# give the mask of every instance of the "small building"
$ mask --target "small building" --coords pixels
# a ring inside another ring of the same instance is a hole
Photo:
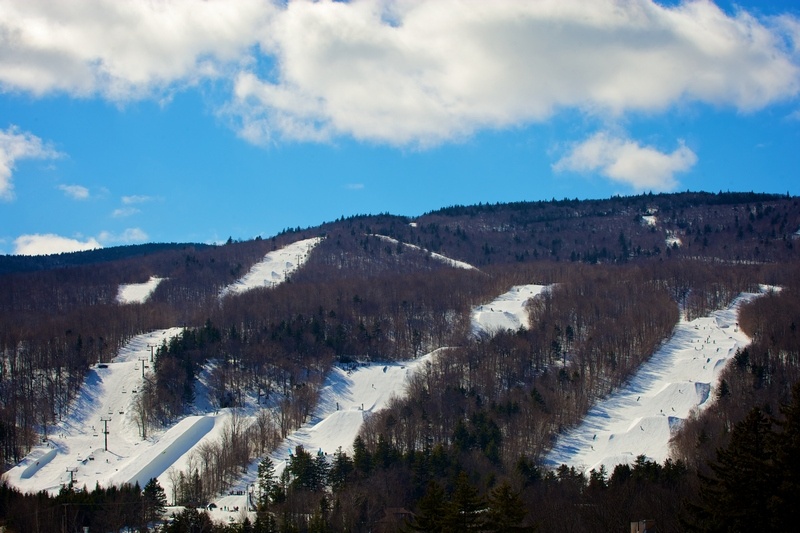
[[[635,522],[631,522],[631,526],[630,533],[656,533],[656,521],[651,519],[647,519],[641,520]]]
[[[384,517],[376,522],[374,525],[374,531],[378,533],[391,533],[403,531],[405,526],[414,519],[414,513],[403,508],[387,508],[384,512]]]

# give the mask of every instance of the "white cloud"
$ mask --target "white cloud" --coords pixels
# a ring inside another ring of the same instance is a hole
[[[796,96],[800,90],[800,23],[790,15],[759,19],[741,10],[729,16],[709,0],[687,0],[671,8],[649,0],[544,0],[529,3],[516,0],[355,0],[348,2],[285,0],[117,2],[110,0],[73,0],[69,2],[0,0],[0,90],[44,94],[60,90],[73,95],[100,95],[115,102],[148,97],[160,98],[205,79],[232,79],[232,96],[223,113],[232,119],[241,137],[258,144],[282,140],[325,141],[340,136],[400,146],[425,146],[462,139],[481,129],[513,127],[544,120],[563,109],[577,109],[584,113],[617,116],[631,111],[660,112],[688,101],[751,111]],[[259,70],[264,63],[271,65],[269,74]]]
[[[83,251],[101,248],[105,246],[133,244],[147,241],[149,237],[141,228],[129,228],[120,233],[116,233],[105,231],[101,232],[97,237],[81,238],[71,238],[53,234],[36,234],[22,235],[14,240],[14,254],[21,255],[43,255]]]
[[[59,185],[58,188],[62,191],[69,197],[78,200],[84,200],[89,198],[89,191],[86,187],[78,185]]]
[[[116,245],[139,243],[147,241],[148,236],[144,231],[139,228],[129,228],[120,233],[115,233],[104,231],[99,234],[97,240],[107,245],[118,244]]]
[[[14,198],[12,176],[16,161],[24,159],[50,159],[60,157],[59,153],[36,136],[28,132],[23,132],[13,125],[5,130],[0,130],[0,200],[10,200]]]
[[[132,195],[130,196],[123,196],[121,200],[123,204],[128,205],[134,204],[145,203],[153,200],[153,198],[149,196],[143,195]]]
[[[742,10],[729,16],[708,0],[688,1],[669,8],[648,0],[559,0],[533,2],[468,0],[402,1],[363,0],[351,2],[292,2],[273,17],[268,36],[259,42],[262,50],[277,57],[276,70],[268,79],[244,68],[235,79],[234,98],[226,111],[239,119],[239,134],[250,142],[270,143],[280,139],[323,140],[343,135],[373,142],[422,146],[460,139],[482,128],[504,128],[545,120],[563,108],[611,117],[634,111],[659,112],[684,102],[700,102],[750,111],[797,95],[800,88],[800,68],[796,51],[799,33],[792,30],[791,17],[758,20]]]
[[[15,249],[13,254],[22,255],[45,255],[72,252],[90,250],[103,247],[95,238],[90,238],[84,241],[65,237],[54,234],[32,234],[19,236],[14,242]]]
[[[117,218],[122,218],[134,215],[141,212],[139,209],[131,207],[121,208],[115,209],[112,213],[112,217]]]
[[[569,153],[552,166],[555,171],[597,172],[614,181],[626,184],[636,190],[669,191],[675,189],[678,184],[674,174],[686,171],[693,167],[697,160],[696,154],[682,143],[672,153],[664,153],[651,146],[642,146],[637,142],[623,137],[615,136],[607,132],[599,132],[584,141],[573,145]]]
[[[1,0],[0,8],[0,86],[5,90],[25,91],[38,95],[59,91],[80,96],[98,94],[115,101],[152,96],[170,88],[172,84],[189,85],[201,79],[218,77],[225,65],[242,61],[274,8],[271,3],[260,0],[210,0],[202,2],[182,0],[120,2],[113,0],[71,0],[67,3],[48,0]]]

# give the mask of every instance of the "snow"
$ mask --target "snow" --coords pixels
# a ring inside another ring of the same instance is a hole
[[[402,243],[396,239],[387,236],[376,234],[372,234],[371,236],[375,237],[387,242],[397,245],[402,244],[402,246],[418,250],[430,255],[430,257],[436,260],[455,268],[470,270],[479,270],[471,264],[453,259],[418,246],[406,243]]]
[[[6,473],[5,478],[9,483],[26,492],[45,490],[55,493],[73,477],[78,486],[93,488],[97,482],[104,486],[130,480],[121,478],[124,472],[137,472],[145,469],[152,460],[145,452],[150,449],[161,451],[165,445],[157,437],[142,441],[134,418],[132,405],[143,382],[141,364],[149,365],[152,347],[182,332],[182,328],[170,328],[137,336],[128,343],[111,362],[97,365],[88,371],[79,394],[70,407],[69,414],[57,425],[48,429],[48,440],[32,450],[30,454]],[[108,420],[108,451],[104,450],[103,424],[101,419]]]
[[[392,398],[404,396],[406,384],[415,371],[436,355],[437,351],[412,361],[385,363],[362,363],[334,367],[326,378],[320,393],[320,400],[308,422],[292,433],[269,455],[274,462],[276,477],[287,467],[290,456],[298,445],[302,445],[308,452],[315,454],[320,451],[331,459],[333,453],[340,449],[352,457],[352,445],[364,422],[371,415],[387,407]],[[251,463],[245,474],[231,488],[228,495],[222,495],[214,501],[218,508],[208,511],[216,522],[226,522],[232,517],[239,521],[238,512],[230,510],[237,506],[240,512],[248,506],[252,486],[257,484],[257,472],[260,458]]]
[[[119,286],[116,301],[121,304],[144,303],[151,295],[156,288],[165,278],[151,276],[148,282],[136,284],[124,284]]]
[[[326,379],[320,395],[320,401],[310,421],[287,438],[283,446],[273,455],[273,459],[284,462],[288,457],[283,451],[301,445],[312,451],[321,450],[325,453],[332,453],[340,448],[348,453],[352,452],[352,445],[365,418],[374,413],[387,407],[391,398],[403,396],[408,379],[419,366],[431,356],[425,356],[412,361],[389,363],[372,363],[359,365],[354,368],[334,367]]]
[[[645,215],[641,217],[642,220],[642,224],[646,226],[656,226],[657,222],[657,220],[656,216],[652,215]]]
[[[321,242],[322,238],[317,237],[298,241],[278,250],[269,253],[259,262],[252,267],[245,276],[230,285],[223,288],[220,293],[221,298],[231,294],[239,294],[258,287],[273,287],[283,282],[296,270],[304,264],[313,248]]]
[[[680,238],[672,231],[667,231],[667,236],[665,242],[668,247],[673,247],[677,245],[678,247],[682,246],[682,242]]]
[[[544,462],[551,467],[567,464],[587,472],[592,469],[598,470],[602,464],[610,474],[619,463],[632,464],[638,455],[644,455],[652,461],[662,462],[669,457],[669,440],[693,409],[703,409],[709,405],[721,371],[737,350],[750,342],[749,338],[739,330],[737,322],[738,308],[759,295],[747,292],[739,296],[728,308],[691,321],[682,320],[676,327],[671,338],[649,359],[623,387],[595,405],[580,425],[561,435]]]
[[[194,450],[206,443],[217,441],[234,416],[241,417],[246,426],[264,407],[249,395],[244,408],[215,410],[209,401],[206,380],[216,362],[209,363],[199,377],[193,414],[142,440],[132,409],[134,399],[143,382],[141,364],[148,364],[153,348],[182,331],[179,327],[139,335],[130,341],[111,362],[92,368],[63,422],[48,430],[48,439],[4,475],[7,482],[26,492],[45,490],[54,495],[72,476],[78,487],[138,482],[142,486],[154,476],[171,495],[170,470],[186,470]],[[581,424],[561,436],[545,461],[549,466],[568,464],[587,470],[605,465],[609,473],[618,462],[632,463],[639,454],[660,462],[668,457],[670,437],[693,408],[707,407],[722,367],[749,340],[736,326],[738,306],[758,295],[744,293],[728,308],[692,321],[680,321],[671,338],[639,370],[625,386],[594,406]],[[334,367],[324,381],[319,401],[308,422],[287,437],[271,455],[279,475],[297,445],[301,445],[314,454],[318,451],[330,456],[339,449],[351,454],[353,442],[367,417],[387,407],[393,397],[401,397],[412,374],[446,348],[412,361],[387,363],[364,363]],[[545,285],[517,285],[497,298],[472,310],[472,331],[476,336],[528,327],[527,302],[549,288]],[[242,279],[220,292],[221,296],[282,282],[303,263],[320,238],[303,240],[269,254]],[[256,482],[259,459],[254,460],[228,493],[214,500],[218,507],[209,513],[216,522],[240,521],[252,503],[249,494]],[[126,301],[143,301],[143,284],[126,286]],[[475,268],[434,253],[430,256],[459,268]],[[108,419],[108,451],[104,451],[101,419]],[[375,236],[396,243],[389,237]]]
[[[473,335],[477,337],[484,335],[492,335],[499,331],[510,330],[517,331],[520,327],[529,329],[528,311],[526,305],[529,300],[548,290],[548,286],[531,284],[515,286],[489,303],[473,308],[471,315],[472,331]]]
[[[246,406],[235,411],[228,409],[217,410],[210,404],[206,379],[216,363],[211,361],[199,376],[193,413],[163,430],[152,432],[143,440],[133,410],[134,399],[143,385],[142,363],[146,374],[153,349],[181,332],[183,328],[170,328],[137,336],[127,343],[112,361],[100,364],[89,370],[79,393],[64,419],[57,426],[48,428],[48,438],[5,474],[4,479],[11,485],[25,492],[47,491],[54,494],[72,479],[77,487],[109,486],[137,482],[143,487],[152,477],[157,479],[168,495],[172,492],[170,470],[185,471],[195,450],[207,443],[217,442],[234,416],[238,416],[246,427],[263,408],[252,396],[246,397]],[[431,354],[406,362],[356,364],[346,367],[334,367],[326,378],[320,394],[320,400],[308,422],[287,437],[272,454],[278,474],[284,469],[291,450],[300,444],[312,451],[322,450],[329,455],[340,448],[352,453],[352,444],[367,417],[386,407],[394,396],[403,396],[409,378],[417,368],[435,355]],[[265,269],[277,274],[276,283],[282,282],[293,269],[299,266],[320,239],[308,239],[271,253],[244,278],[224,293],[238,292],[264,283],[258,280]],[[214,500],[218,507],[210,513],[216,521],[241,520],[249,505],[249,489],[256,479],[258,460],[255,460],[227,494]],[[104,449],[103,419],[107,420],[108,450]]]

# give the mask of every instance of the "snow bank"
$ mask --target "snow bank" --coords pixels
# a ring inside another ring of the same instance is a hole
[[[669,457],[669,440],[693,408],[703,409],[708,405],[720,372],[738,349],[749,343],[749,338],[738,329],[737,318],[739,306],[757,296],[756,294],[743,294],[728,308],[689,322],[683,321],[677,325],[670,340],[651,357],[623,387],[595,405],[579,426],[559,436],[555,446],[545,459],[545,464],[551,467],[567,464],[586,471],[604,466],[609,473],[620,463],[633,463],[637,456],[644,455],[651,460],[662,462]]]

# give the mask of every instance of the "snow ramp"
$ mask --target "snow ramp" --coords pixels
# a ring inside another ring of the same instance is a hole
[[[148,449],[113,476],[112,483],[116,485],[124,483],[134,484],[138,482],[141,488],[152,478],[157,478],[167,470],[180,457],[187,452],[209,432],[214,426],[214,418],[207,416],[192,416],[184,419],[166,432],[156,445]]]

